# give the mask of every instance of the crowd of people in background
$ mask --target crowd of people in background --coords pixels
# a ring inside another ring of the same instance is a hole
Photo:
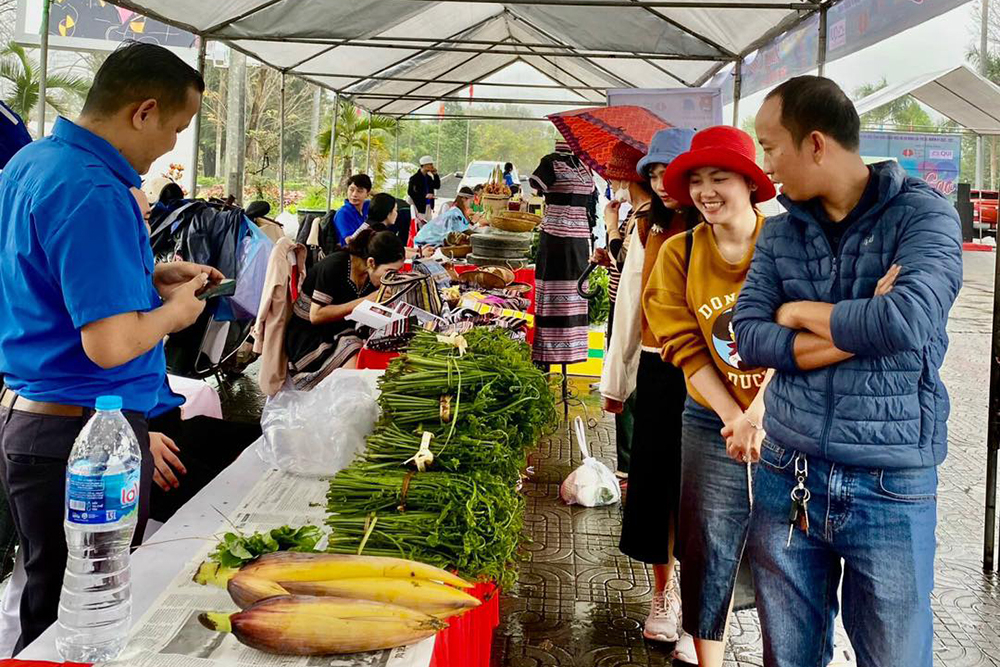
[[[867,166],[858,154],[860,119],[848,96],[829,79],[807,75],[789,80],[770,93],[756,118],[756,133],[765,158],[759,167],[753,138],[736,127],[713,127],[694,132],[669,129],[656,134],[645,157],[626,144],[616,145],[606,169],[617,195],[606,211],[608,249],[592,257],[618,273],[611,337],[600,388],[606,410],[620,416],[632,400],[631,451],[620,548],[624,553],[653,567],[656,586],[644,633],[648,639],[675,643],[675,659],[705,667],[722,666],[729,617],[737,598],[756,602],[764,638],[765,666],[828,665],[834,654],[834,621],[840,608],[859,665],[930,667],[933,663],[931,599],[934,576],[937,468],[946,456],[948,397],[938,373],[947,347],[946,322],[962,281],[962,248],[957,211],[944,197],[891,161]],[[765,219],[758,206],[774,197],[781,183],[783,214]],[[628,219],[618,220],[621,201],[632,204]],[[560,209],[551,221],[557,230],[563,222]]]

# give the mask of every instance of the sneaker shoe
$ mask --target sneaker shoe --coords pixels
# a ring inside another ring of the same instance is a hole
[[[645,621],[643,634],[646,639],[663,642],[674,642],[678,640],[678,630],[679,626],[678,609],[672,603],[670,592],[665,591],[654,594],[649,615]]]
[[[682,631],[681,635],[677,641],[672,655],[672,659],[687,664],[697,665],[698,661],[693,637],[689,634]]]

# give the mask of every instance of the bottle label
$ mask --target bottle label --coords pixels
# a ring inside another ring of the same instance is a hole
[[[67,518],[71,523],[94,525],[116,523],[137,511],[140,479],[140,472],[138,468],[130,472],[123,472],[104,476],[71,474],[67,474]]]

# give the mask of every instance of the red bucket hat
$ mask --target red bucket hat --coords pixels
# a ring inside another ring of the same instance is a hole
[[[624,142],[619,140],[613,147],[606,167],[602,175],[607,181],[612,179],[635,182],[641,182],[645,179],[638,175],[637,166],[638,162],[643,158],[644,153]]]
[[[690,195],[688,174],[693,170],[704,167],[716,167],[744,175],[757,186],[750,199],[754,203],[768,201],[776,196],[776,190],[772,182],[756,163],[756,151],[753,138],[742,130],[728,126],[714,126],[698,132],[692,139],[690,151],[682,154],[669,164],[664,174],[664,188],[671,197],[685,205],[694,205]]]

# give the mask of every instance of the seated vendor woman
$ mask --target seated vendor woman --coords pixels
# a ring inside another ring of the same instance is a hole
[[[289,321],[285,339],[291,380],[298,390],[310,390],[337,368],[356,368],[356,356],[364,343],[353,323],[345,318],[364,300],[373,300],[383,277],[388,271],[401,269],[404,258],[404,247],[398,237],[381,224],[377,223],[355,235],[345,249],[339,249],[313,266],[306,277]]]
[[[414,243],[418,246],[438,247],[444,245],[446,237],[453,232],[463,232],[469,230],[471,226],[479,221],[479,216],[474,214],[471,208],[474,195],[472,189],[463,186],[459,191],[452,207],[423,226],[414,238]]]

